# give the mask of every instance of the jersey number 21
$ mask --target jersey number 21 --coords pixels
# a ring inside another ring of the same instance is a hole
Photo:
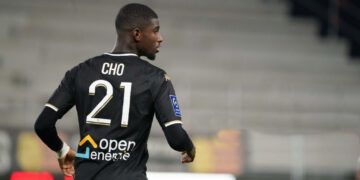
[[[103,98],[87,116],[86,119],[86,124],[105,125],[110,126],[111,122],[111,119],[97,118],[95,117],[107,104],[112,98],[113,96],[113,87],[108,81],[104,80],[95,80],[89,87],[89,95],[95,95],[96,87],[103,86],[106,90],[106,94]],[[132,83],[130,82],[121,82],[120,84],[120,88],[124,88],[124,97],[122,111],[121,127],[127,127],[128,125],[129,112],[130,104],[130,99]]]

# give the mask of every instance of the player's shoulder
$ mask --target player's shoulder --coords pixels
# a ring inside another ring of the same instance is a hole
[[[65,76],[69,78],[72,78],[77,76],[79,72],[87,67],[89,67],[89,63],[90,64],[96,59],[100,57],[101,56],[93,56],[95,57],[88,58],[77,64],[72,67],[73,68],[68,69]]]
[[[152,75],[157,76],[164,76],[164,74],[166,74],[165,70],[164,70],[161,68],[147,61],[140,58],[139,57],[140,61],[139,61],[144,67],[144,72],[145,72]]]
[[[100,55],[94,56],[86,59],[76,65],[71,69],[69,70],[72,71],[77,71],[86,67],[88,67],[96,61],[98,61],[102,59],[105,59],[104,54],[102,54]]]

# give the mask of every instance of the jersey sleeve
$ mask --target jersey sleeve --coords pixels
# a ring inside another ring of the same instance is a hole
[[[74,82],[75,70],[73,69],[69,71],[68,70],[57,89],[54,92],[48,101],[45,105],[45,106],[49,107],[55,111],[57,112],[58,118],[60,118],[69,110],[73,107],[75,100],[74,102],[75,88],[75,84]]]
[[[157,94],[155,98],[155,114],[161,126],[166,127],[175,124],[182,124],[180,107],[176,96],[174,88],[169,77],[164,71],[159,79],[159,81],[160,87]]]

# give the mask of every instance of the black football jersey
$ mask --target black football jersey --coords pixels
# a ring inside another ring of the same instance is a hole
[[[77,150],[75,168],[75,180],[118,180],[125,179],[138,180],[146,179],[146,163],[148,159],[147,142],[154,114],[155,114],[161,126],[164,127],[181,122],[181,114],[172,83],[169,76],[161,69],[141,59],[134,54],[114,54],[106,53],[79,64],[67,72],[61,83],[51,97],[46,105],[55,110],[60,118],[75,105],[77,111],[80,134],[81,138]]]

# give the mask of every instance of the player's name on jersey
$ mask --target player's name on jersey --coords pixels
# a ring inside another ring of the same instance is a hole
[[[101,73],[105,75],[113,75],[122,76],[124,71],[125,65],[122,63],[112,63],[104,62],[102,66]]]

